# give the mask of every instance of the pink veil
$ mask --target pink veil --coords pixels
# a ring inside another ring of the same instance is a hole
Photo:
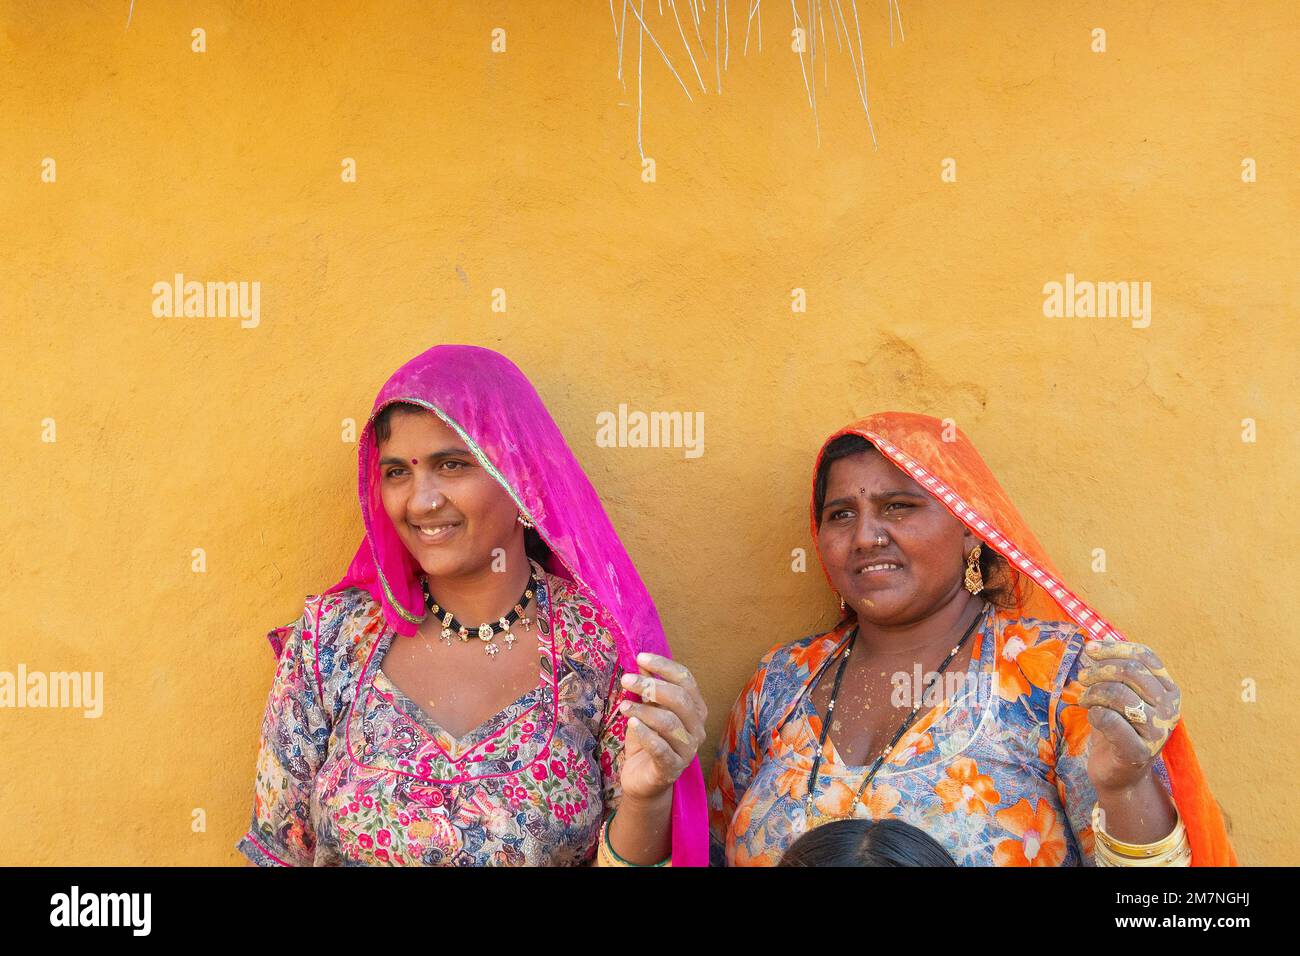
[[[503,486],[526,516],[530,517],[553,555],[548,571],[573,581],[587,598],[605,608],[611,618],[623,670],[637,673],[636,654],[642,651],[671,656],[655,605],[621,543],[597,495],[531,383],[509,359],[487,348],[444,344],[430,349],[400,367],[381,388],[360,439],[358,491],[366,534],[344,577],[325,594],[355,586],[366,589],[381,606],[388,622],[402,635],[413,635],[425,612],[417,565],[397,535],[381,503],[378,485],[378,454],[373,432],[374,417],[386,406],[399,400],[432,410],[461,437],[483,467]],[[672,817],[673,866],[705,866],[708,862],[706,800],[698,757],[674,785]]]

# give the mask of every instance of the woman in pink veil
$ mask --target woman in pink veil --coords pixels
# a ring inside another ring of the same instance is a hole
[[[428,350],[399,369],[380,390],[359,442],[359,495],[366,534],[342,581],[307,601],[301,619],[268,635],[279,662],[262,724],[251,825],[237,848],[258,865],[706,865],[708,841],[704,789],[696,752],[704,738],[705,707],[690,671],[671,659],[657,611],[592,487],[532,385],[512,362],[487,348],[447,345]]]

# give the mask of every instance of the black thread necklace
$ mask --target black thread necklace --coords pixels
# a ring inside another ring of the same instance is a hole
[[[914,723],[926,694],[934,688],[951,662],[985,616],[986,605],[968,626],[960,639],[934,673],[934,682],[922,692],[921,699],[915,703],[890,741],[877,757],[858,789],[846,814],[822,817],[812,826],[818,826],[836,820],[853,818],[856,808],[868,786],[885,760],[910,726]],[[805,816],[810,820],[813,816],[814,802],[818,773],[823,755],[823,750],[832,721],[834,708],[849,658],[858,634],[858,628],[855,624],[847,640],[845,651],[838,667],[806,789],[805,806]]]
[[[431,595],[426,577],[421,579],[421,585],[427,609],[441,619],[442,629],[440,635],[444,643],[450,645],[452,634],[456,634],[462,642],[468,642],[472,632],[486,644],[485,653],[490,657],[495,656],[500,649],[493,641],[496,635],[504,632],[506,646],[512,650],[515,638],[508,630],[517,622],[522,622],[526,631],[530,630],[532,621],[524,615],[526,606],[533,597],[538,584],[534,572],[530,571],[529,577],[523,593],[512,609],[494,623],[486,622],[476,627],[468,627],[456,619],[452,613],[439,605]]]

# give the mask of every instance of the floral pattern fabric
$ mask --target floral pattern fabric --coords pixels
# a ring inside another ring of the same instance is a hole
[[[1094,865],[1090,815],[1096,796],[1086,772],[1089,726],[1086,708],[1077,704],[1085,688],[1077,681],[1084,633],[1074,624],[1021,617],[987,606],[974,637],[979,639],[964,678],[948,698],[922,701],[922,714],[889,754],[854,812],[856,817],[900,820],[922,829],[942,844],[959,865],[1035,866]],[[839,657],[849,630],[843,624],[834,631],[774,647],[764,657],[732,709],[709,781],[712,865],[773,865],[811,823],[803,807],[822,722],[810,702],[813,680]],[[845,765],[835,750],[833,732],[827,740],[815,790],[813,816],[846,814],[870,767]],[[1156,775],[1169,787],[1163,760],[1156,758]]]
[[[538,685],[462,738],[451,737],[379,669],[385,653],[396,635],[367,591],[356,587],[310,600],[285,640],[263,719],[251,823],[236,848],[258,865],[584,865],[594,859],[600,826],[621,796],[619,777],[627,719],[616,710],[624,695],[617,652],[605,612],[585,599],[576,586],[533,565],[539,580],[536,646],[540,664]],[[510,653],[532,653],[527,642],[519,639]]]

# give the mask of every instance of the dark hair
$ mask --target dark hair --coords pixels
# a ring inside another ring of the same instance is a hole
[[[978,561],[986,585],[980,595],[994,605],[1005,608],[1017,607],[1021,601],[1019,590],[1019,575],[1003,557],[996,552],[985,542]],[[831,466],[835,461],[870,451],[878,451],[871,442],[857,434],[845,434],[833,440],[826,448],[819,464],[814,483],[814,519],[818,530],[821,524]]]
[[[898,820],[845,819],[825,823],[803,834],[786,851],[777,865],[783,867],[947,867],[958,865],[943,846],[923,830]]]
[[[391,419],[394,413],[408,414],[426,411],[423,407],[412,403],[399,401],[387,405],[374,420],[374,431],[376,444],[387,442],[391,436]]]
[[[838,460],[874,450],[875,446],[862,436],[855,434],[845,434],[835,439],[826,448],[823,454],[815,477],[814,494],[814,515],[817,528],[820,529],[831,465]]]
[[[389,404],[375,417],[373,426],[376,444],[386,442],[391,436],[391,416],[395,413],[407,414],[426,411],[423,407],[413,403],[400,401]],[[552,553],[538,532],[533,528],[524,528],[525,553],[528,557],[538,562],[543,568],[550,569]]]

